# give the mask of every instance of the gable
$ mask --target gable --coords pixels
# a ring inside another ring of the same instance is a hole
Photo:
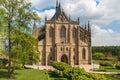
[[[58,17],[56,20],[56,21],[61,22],[69,22],[69,20],[63,11]]]

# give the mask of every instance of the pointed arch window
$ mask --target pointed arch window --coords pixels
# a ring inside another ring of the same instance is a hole
[[[54,33],[54,29],[51,27],[49,31],[49,37],[53,37]]]
[[[86,52],[85,48],[83,48],[82,53],[82,59],[86,59]]]
[[[60,33],[60,37],[62,38],[66,37],[66,29],[63,27],[62,26]]]
[[[76,38],[76,32],[77,32],[76,28],[73,28],[72,34],[73,38]]]

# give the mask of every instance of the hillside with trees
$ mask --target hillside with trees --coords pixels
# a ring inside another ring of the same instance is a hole
[[[93,59],[94,59],[94,55],[95,55],[95,53],[102,53],[98,55],[103,57],[102,58],[105,58],[105,57],[117,57],[117,58],[120,61],[120,46],[97,46],[95,47],[96,46],[92,47]],[[101,57],[100,57],[101,58]]]

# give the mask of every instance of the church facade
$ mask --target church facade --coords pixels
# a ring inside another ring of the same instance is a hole
[[[45,25],[39,28],[37,28],[35,23],[34,22],[33,32],[33,36],[39,40],[38,45],[38,49],[40,53],[40,64],[45,65],[51,65],[52,61],[65,62],[70,65],[76,65],[87,64],[91,64],[92,59],[91,44],[91,31],[89,22],[88,20],[88,24],[83,27],[80,24],[79,17],[77,21],[74,21],[69,18],[61,8],[60,2],[59,4],[57,1],[56,6],[56,11],[53,17],[49,20],[48,21],[46,17],[45,20]]]

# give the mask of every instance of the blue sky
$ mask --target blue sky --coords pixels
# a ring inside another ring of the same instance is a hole
[[[77,17],[80,17],[80,21],[81,25],[85,24],[89,19],[91,23],[92,33],[92,45],[95,46],[101,46],[120,45],[120,4],[119,6],[120,0],[62,0],[60,1],[62,6],[62,7],[67,15],[71,15],[72,19],[77,19]],[[44,19],[46,15],[49,20],[53,15],[54,15],[55,11],[56,0],[30,0],[32,3],[32,10],[36,11],[41,18],[42,20],[38,27],[41,27],[39,26],[44,25]]]

